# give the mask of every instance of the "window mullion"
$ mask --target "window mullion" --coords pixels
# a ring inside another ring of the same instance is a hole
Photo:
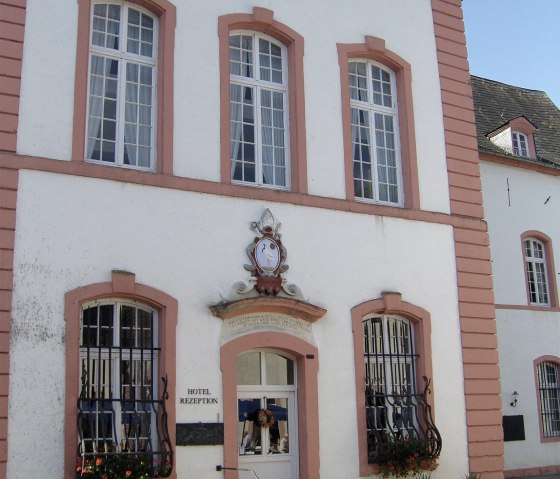
[[[255,147],[254,151],[255,157],[255,179],[257,185],[264,185],[263,175],[262,154],[262,130],[263,128],[261,106],[261,97],[262,87],[259,85],[255,85],[254,89],[255,95],[255,99],[254,103],[255,109]]]

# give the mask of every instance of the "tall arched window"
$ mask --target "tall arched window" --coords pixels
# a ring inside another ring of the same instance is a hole
[[[525,257],[526,273],[530,303],[534,305],[542,305],[546,306],[550,304],[549,295],[549,289],[547,273],[545,245],[540,241],[534,238],[528,238],[524,240],[524,251]]]
[[[560,441],[560,368],[559,364],[550,360],[545,360],[536,364],[536,372],[538,391],[538,398],[542,439],[548,439],[555,438]]]
[[[430,316],[427,312],[402,300],[399,293],[384,293],[382,298],[362,303],[352,309],[352,323],[354,339],[356,374],[356,396],[358,416],[358,435],[360,466],[360,475],[364,476],[379,473],[379,467],[404,448],[412,446],[427,462],[437,458],[441,450],[442,442],[440,434],[433,421],[431,410],[431,400],[428,395],[431,376]]]
[[[148,477],[176,477],[173,467],[173,446],[175,442],[175,428],[167,426],[175,424],[175,407],[169,407],[169,398],[175,398],[177,301],[163,292],[136,282],[134,273],[113,270],[110,281],[83,286],[65,293],[66,342],[65,465],[64,479],[74,478],[76,474],[76,461],[85,474],[96,472],[101,477],[110,470],[124,477],[127,470]]]
[[[156,17],[134,4],[121,3],[97,3],[93,5],[91,25],[86,156],[86,160],[134,168],[152,170],[155,164],[155,130],[158,22]]]
[[[351,60],[348,66],[350,91],[354,192],[356,198],[397,205],[402,204],[402,178],[399,141],[396,77],[394,73],[382,65],[369,60]]]
[[[361,201],[408,208],[420,208],[420,204],[412,90],[412,70],[408,62],[387,48],[383,39],[366,35],[364,43],[348,44],[337,44],[340,72],[346,196],[349,201]]]
[[[285,46],[267,35],[250,32],[235,31],[230,34],[229,42],[230,93],[231,153],[231,179],[235,182],[288,189],[289,185],[288,77],[287,72],[287,50]]]

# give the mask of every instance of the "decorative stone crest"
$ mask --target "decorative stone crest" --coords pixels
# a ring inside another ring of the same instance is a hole
[[[287,252],[280,239],[281,235],[277,232],[282,224],[276,222],[270,210],[266,209],[262,215],[260,221],[251,223],[251,229],[259,235],[255,237],[252,243],[247,247],[246,252],[252,264],[243,265],[245,269],[250,272],[252,276],[256,278],[256,283],[255,287],[259,293],[263,293],[269,295],[277,295],[283,287],[283,280],[281,276],[289,267],[285,262],[287,257]]]

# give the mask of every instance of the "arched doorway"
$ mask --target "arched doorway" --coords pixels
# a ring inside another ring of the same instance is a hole
[[[255,471],[259,478],[265,477],[269,479],[299,478],[299,455],[297,427],[296,388],[297,382],[295,361],[285,353],[272,350],[251,350],[238,355],[236,359],[237,399],[237,443],[239,447],[239,468]]]

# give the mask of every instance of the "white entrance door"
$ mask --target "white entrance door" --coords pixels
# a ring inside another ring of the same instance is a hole
[[[283,479],[299,479],[299,467],[297,441],[297,417],[294,369],[294,361],[286,356],[270,351],[252,351],[239,356],[237,362],[238,398],[237,411],[238,429],[239,479]],[[255,381],[261,384],[247,384]]]

